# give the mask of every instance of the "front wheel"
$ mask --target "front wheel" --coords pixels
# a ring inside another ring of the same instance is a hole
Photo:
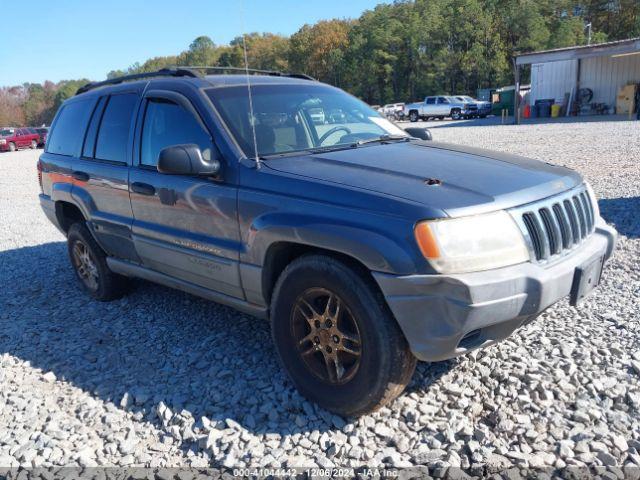
[[[372,282],[366,280],[365,272],[357,272],[338,260],[322,255],[307,255],[293,261],[281,275],[274,290],[271,314],[272,335],[283,366],[300,392],[309,399],[326,409],[344,416],[357,416],[376,410],[394,399],[404,390],[414,371],[416,362],[401,331]]]
[[[451,118],[454,120],[458,120],[462,118],[461,111],[458,109],[453,109],[451,112]]]
[[[15,152],[17,148],[16,147],[15,143],[11,142],[9,144],[9,151],[11,152]]]

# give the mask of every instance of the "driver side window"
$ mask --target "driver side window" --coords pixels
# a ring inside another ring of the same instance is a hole
[[[144,119],[141,142],[140,163],[143,165],[156,167],[160,150],[173,145],[184,144],[194,144],[198,145],[205,160],[210,160],[213,146],[209,134],[203,130],[192,114],[177,104],[165,99],[148,99]]]

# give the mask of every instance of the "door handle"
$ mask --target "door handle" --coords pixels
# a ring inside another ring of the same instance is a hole
[[[155,189],[152,185],[140,182],[133,182],[131,185],[131,190],[136,193],[143,195],[152,196],[155,194]]]
[[[76,180],[84,182],[87,182],[90,178],[89,174],[85,172],[79,171],[76,171],[72,172],[72,177]]]

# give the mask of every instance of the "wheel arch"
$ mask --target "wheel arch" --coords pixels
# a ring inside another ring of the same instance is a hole
[[[306,255],[325,255],[343,263],[361,275],[364,280],[381,293],[378,285],[368,267],[358,259],[353,256],[335,250],[289,241],[279,241],[272,244],[268,249],[266,253],[262,270],[262,291],[267,305],[271,304],[272,296],[276,283],[281,274],[290,263],[299,258]]]
[[[80,222],[86,222],[86,218],[79,207],[73,203],[62,200],[55,201],[55,213],[59,224],[65,234],[68,233],[69,229],[73,223]]]

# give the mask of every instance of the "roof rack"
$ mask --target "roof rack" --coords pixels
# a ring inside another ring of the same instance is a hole
[[[245,73],[296,78],[308,80],[316,80],[312,77],[304,74],[296,73],[287,73],[269,70],[251,69],[247,69],[239,67],[203,66],[181,66],[164,68],[157,71],[122,76],[98,82],[90,82],[81,87],[76,92],[76,96],[99,87],[110,85],[115,85],[129,81],[133,81],[148,78],[163,76],[198,78],[204,76],[199,72],[204,72],[204,75],[224,72]]]
[[[299,73],[293,73],[270,70],[256,69],[247,69],[243,67],[219,66],[185,66],[179,68],[198,71],[204,71],[205,74],[223,72],[246,73],[263,75],[287,77],[311,80],[315,81],[315,78],[305,74]]]
[[[76,92],[77,95],[102,86],[119,84],[125,82],[160,76],[187,77],[198,77],[198,74],[187,68],[164,68],[157,71],[134,74],[118,77],[98,82],[90,82],[79,88]]]

